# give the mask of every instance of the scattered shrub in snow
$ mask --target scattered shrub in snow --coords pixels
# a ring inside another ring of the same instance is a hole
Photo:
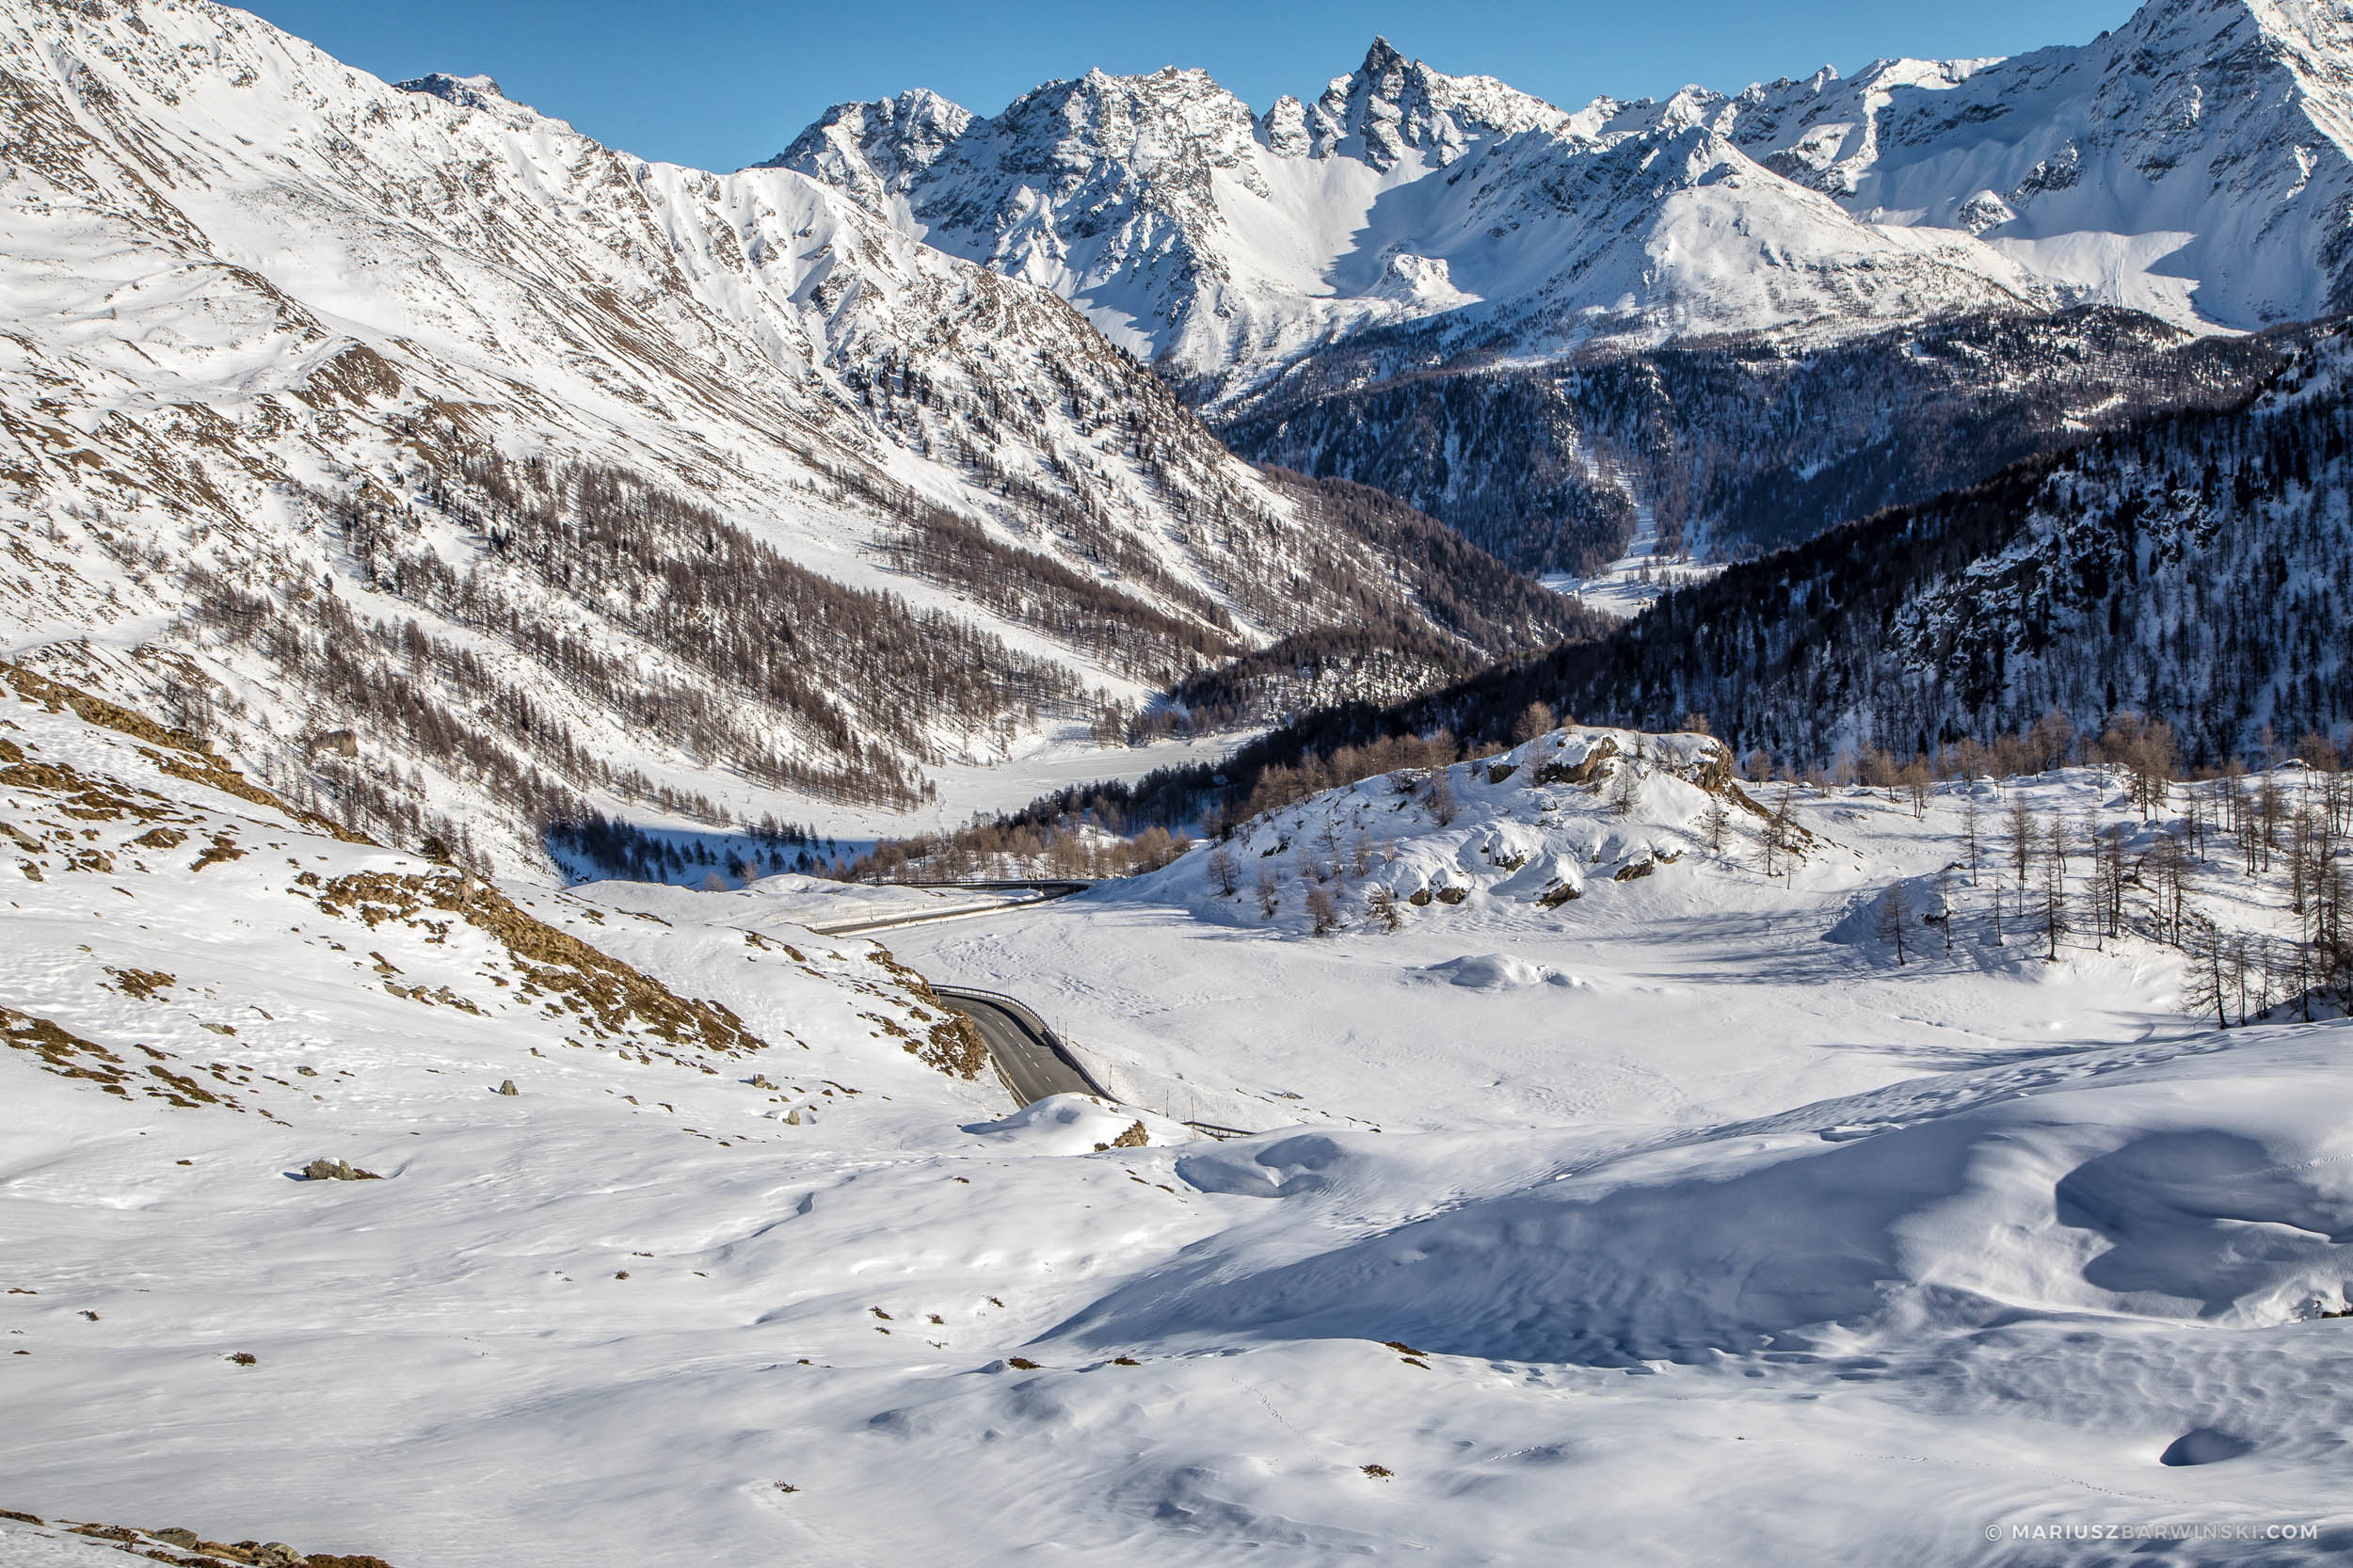
[[[232,1111],[244,1109],[226,1089],[206,1089],[186,1073],[174,1073],[163,1064],[178,1059],[171,1053],[151,1046],[138,1048],[154,1059],[140,1073],[115,1051],[65,1030],[54,1022],[0,1004],[0,1041],[32,1054],[50,1071],[68,1078],[87,1080],[110,1094],[128,1098],[134,1085],[146,1096],[182,1109],[215,1104]],[[205,1069],[225,1082],[225,1076],[217,1066]]]
[[[317,906],[325,913],[359,920],[372,931],[389,920],[418,926],[430,920],[429,911],[453,913],[504,944],[522,980],[517,994],[526,999],[551,994],[581,1016],[584,1025],[615,1039],[637,1028],[673,1045],[688,1045],[731,1054],[765,1048],[729,1009],[717,1002],[681,999],[661,984],[572,936],[536,919],[493,887],[468,873],[452,870],[424,873],[358,872],[326,883],[317,889]]]
[[[1903,885],[1899,882],[1890,885],[1881,895],[1874,917],[1874,934],[1892,946],[1899,968],[1908,962],[1906,943],[1910,912]]]

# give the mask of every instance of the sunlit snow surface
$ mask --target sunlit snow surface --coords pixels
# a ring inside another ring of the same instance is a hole
[[[1702,849],[1712,742],[1572,729],[1452,773],[1452,823],[1386,778],[1290,808],[1236,839],[1247,852],[1378,821],[1371,881],[1464,891],[1368,930],[1353,879],[1342,935],[1309,936],[1293,888],[1273,921],[1214,889],[1202,851],[1156,876],[1023,914],[906,931],[892,945],[935,979],[1006,988],[1040,1008],[1130,1104],[1053,1100],[1016,1116],[1000,1091],[922,1069],[872,1019],[911,1020],[910,1000],[865,947],[745,917],[760,896],[616,889],[534,905],[682,990],[726,1001],[775,1048],[730,1061],[561,1044],[573,1025],[503,1007],[462,934],[329,922],[284,891],[297,869],[413,866],[176,782],[162,792],[255,841],[239,860],[50,873],[8,888],[6,1003],[125,1049],[138,1040],[248,1068],[255,1112],[122,1101],[0,1052],[0,1285],[8,1403],[0,1451],[8,1508],[378,1554],[397,1564],[812,1562],[1675,1561],[2063,1561],[1983,1533],[2013,1523],[2312,1522],[2326,1528],[2275,1559],[2318,1560],[2345,1547],[2341,1434],[2353,1411],[2344,1296],[2353,1036],[2338,1022],[2209,1034],[2177,1014],[2175,960],[2137,939],[2044,963],[2020,936],[1993,949],[1964,889],[1960,950],[1900,966],[1853,918],[1893,878],[1922,890],[1955,855],[1961,793],[1912,808],[1853,791],[1799,806],[1817,841],[1793,879],[1764,879],[1744,811],[1722,858]],[[136,748],[16,703],[7,735],[47,758],[136,774]],[[2079,770],[2027,786],[2033,804],[2127,815],[2106,779]],[[370,952],[482,1001],[478,1017],[386,992]],[[2159,1457],[2201,1429],[2247,1451],[2187,1466]],[[381,1172],[376,1183],[291,1180],[322,1154]],[[106,967],[169,971],[162,1000],[125,997]],[[1622,815],[1604,737],[1645,759]],[[0,1560],[79,1561],[10,1525]],[[1535,893],[1576,862],[1583,896],[1545,909]],[[2202,895],[2218,917],[2261,919],[2217,877]],[[1184,1119],[1265,1129],[1223,1144],[1183,1134]],[[56,813],[11,783],[8,821]],[[1602,755],[1588,783],[1533,780]],[[1137,1120],[1152,1144],[1095,1151]]]
[[[835,108],[776,160],[838,187],[912,235],[1067,296],[1123,344],[1176,366],[1221,403],[1247,404],[1300,366],[1353,338],[1385,375],[1418,369],[1452,354],[1534,359],[1709,332],[1772,332],[1819,343],[1958,312],[2039,310],[2089,302],[2128,306],[2188,328],[2247,329],[2326,313],[2343,291],[2338,216],[2353,184],[2353,120],[2343,61],[2353,35],[2339,8],[2274,0],[2218,5],[2156,0],[2096,40],[1997,59],[1875,61],[1849,78],[1830,70],[1727,93],[1691,86],[1660,100],[1599,99],[1571,113],[1484,77],[1451,77],[1381,42],[1311,103],[1287,98],[1258,114],[1198,70],[1050,82],[986,119],[922,94]],[[1382,345],[1401,328],[1410,351]]]
[[[1555,573],[1539,579],[1547,588],[1580,600],[1588,608],[1622,620],[1638,616],[1659,598],[1676,588],[1706,581],[1723,569],[1721,564],[1699,563],[1688,555],[1668,557],[1628,553],[1589,578]]]

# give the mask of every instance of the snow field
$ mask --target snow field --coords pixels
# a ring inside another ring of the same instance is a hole
[[[511,932],[331,888],[365,872],[433,886],[438,867],[314,833],[264,805],[158,771],[156,744],[17,701],[1,734],[52,774],[0,774],[7,814],[44,874],[10,885],[5,1005],[223,1092],[247,1109],[125,1093],[0,1051],[0,1228],[8,1247],[0,1321],[8,1508],[376,1554],[404,1568],[558,1556],[577,1563],[1068,1561],[1623,1560],[2019,1561],[1980,1533],[2006,1521],[2296,1520],[2324,1528],[2310,1560],[2344,1544],[2333,1490],[2346,1388],[2342,1235],[2352,1233],[2343,1022],[2204,1034],[2175,1014],[2171,960],[2138,950],[1918,960],[1821,937],[1879,886],[1943,864],[1953,816],[1849,791],[1797,808],[1813,842],[1793,876],[1763,877],[1744,810],[1737,856],[1705,851],[1705,807],[1727,783],[1712,741],[1570,728],[1454,771],[1455,820],[1378,780],[1290,806],[1239,842],[1387,812],[1393,885],[1466,889],[1407,911],[1400,932],[1309,936],[1296,906],[1257,924],[1207,887],[1204,851],[1139,882],[1031,910],[893,934],[899,962],[1029,1000],[1111,1077],[1124,1107],[1063,1096],[1014,1115],[993,1083],[947,1078],[912,1056],[931,1009],[872,945],[792,930],[771,898],[617,884],[528,904],[680,997],[725,1005],[766,1049],[662,1037],[659,999],[584,1015]],[[66,816],[92,782],[171,823]],[[2106,797],[2095,774],[2027,783],[2041,802]],[[10,1560],[70,1562],[75,1550],[11,1526]],[[1581,869],[1583,896],[1545,908],[1539,863]],[[295,1180],[321,1156],[376,1172],[376,1181]],[[1267,1128],[1225,1144],[1184,1136],[1179,1117]],[[170,858],[127,840],[152,824],[191,832]],[[246,853],[192,868],[218,834]]]

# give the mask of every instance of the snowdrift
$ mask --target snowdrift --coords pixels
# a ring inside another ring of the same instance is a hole
[[[183,736],[7,670],[0,703],[0,1179],[11,1511],[377,1552],[395,1565],[557,1557],[586,1565],[840,1560],[1027,1564],[1050,1539],[1075,1562],[1356,1561],[1410,1544],[1434,1561],[1566,1562],[1641,1530],[1660,1560],[2018,1562],[1980,1533],[2002,1519],[2324,1518],[2353,1400],[2344,1304],[2353,1227],[2344,1022],[2202,1035],[2153,1017],[2169,985],[2052,966],[2045,984],[1959,961],[1897,969],[1817,940],[1859,881],[1934,864],[1942,824],[1859,795],[1800,808],[1886,864],[1819,853],[1793,888],[1695,852],[1720,805],[1751,852],[1757,819],[1709,782],[1714,743],[1573,730],[1446,773],[1454,820],[1430,809],[1431,774],[1299,802],[1243,834],[1301,839],[1368,806],[1405,823],[1383,875],[1465,875],[1465,904],[1403,903],[1405,931],[1307,944],[1101,894],[902,939],[1036,1000],[1113,1064],[1182,1028],[1205,1044],[1128,1108],[1059,1097],[1007,1117],[998,1087],[937,1070],[939,1011],[888,953],[780,924],[773,899],[637,886],[525,900],[289,811]],[[1228,1082],[1281,1129],[1213,1144],[1155,1117]],[[1085,992],[1055,994],[984,963],[1022,937],[1067,947]],[[1519,876],[1546,853],[1582,875],[1583,900],[1546,910]],[[0,1529],[0,1557],[77,1561],[54,1526]]]
[[[1087,1095],[1061,1094],[1037,1100],[1002,1118],[966,1126],[964,1130],[1010,1154],[1075,1155],[1187,1142],[1195,1137],[1182,1124],[1158,1114],[1108,1103]]]
[[[1637,1151],[1272,1266],[1238,1266],[1231,1254],[1201,1260],[1188,1284],[1114,1293],[1069,1326],[1087,1344],[1105,1345],[1190,1336],[1391,1339],[1464,1356],[1614,1365],[1912,1341],[2033,1317],[2134,1316],[2255,1330],[2344,1309],[2353,1271],[2353,1081],[2341,1070],[2353,1028],[2339,1022],[2201,1039],[2185,1048],[2096,1053],[2060,1069],[2025,1065],[1934,1078]],[[1178,1172],[1201,1189],[1297,1201],[1339,1186],[1359,1205],[1391,1180],[1375,1139],[1293,1135],[1187,1158]]]
[[[1420,973],[1461,988],[1484,991],[1509,990],[1539,985],[1577,988],[1587,983],[1548,966],[1500,953],[1465,955],[1429,966]]]

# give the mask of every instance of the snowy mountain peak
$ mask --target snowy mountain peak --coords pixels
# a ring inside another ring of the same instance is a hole
[[[1082,177],[1105,158],[1118,160],[1145,179],[1173,175],[1190,181],[1203,165],[1233,166],[1251,143],[1252,118],[1246,105],[1202,71],[1169,67],[1148,74],[1117,77],[1095,69],[1077,80],[1049,83],[1015,101],[994,123],[994,140],[1001,153],[1027,160],[1028,168]]]
[[[914,157],[895,153],[908,233],[1064,294],[1119,343],[1168,364],[1191,395],[1218,408],[1279,400],[1294,369],[1316,389],[1502,358],[1531,359],[1718,332],[1770,332],[1821,343],[1976,311],[2041,312],[2093,302],[2126,306],[2185,328],[2254,329],[2353,305],[2353,259],[2338,240],[2353,194],[2353,8],[2301,0],[2155,0],[2109,35],[2007,59],[1880,59],[1849,78],[1828,68],[1728,93],[1690,87],[1659,101],[1598,100],[1572,114],[1486,76],[1449,76],[1376,37],[1358,64],[1312,99],[1283,97],[1257,117],[1197,71],[1051,84]],[[814,134],[781,161],[874,203],[890,174],[826,154]],[[1328,363],[1346,342],[1371,359]]]
[[[2006,60],[1880,61],[1849,80],[1775,85],[1742,95],[1735,136],[1778,175],[1824,192],[1867,221],[1967,232],[2041,276],[2070,298],[2101,298],[2185,322],[2250,328],[2329,313],[2353,298],[2337,233],[2353,189],[2353,8],[2271,0],[2153,0],[2120,27],[2084,46],[2049,48]]]
[[[930,90],[918,88],[887,99],[837,104],[801,134],[786,151],[754,168],[798,169],[840,188],[872,211],[887,212],[890,199],[902,194],[975,119],[972,113]]]
[[[431,72],[420,77],[394,84],[398,90],[435,96],[462,107],[483,109],[510,106],[511,103],[494,79],[487,74],[458,76],[444,72]]]
[[[1556,129],[1569,118],[1552,105],[1487,76],[1450,77],[1400,53],[1385,37],[1376,36],[1356,72],[1333,79],[1316,104],[1317,156],[1352,155],[1385,172],[1418,150],[1439,167],[1455,162],[1477,138],[1539,128]]]
[[[2329,0],[2150,0],[2120,32],[2162,28],[2174,36],[2190,38],[2249,27],[2268,38],[2299,41],[2325,50],[2341,50],[2353,36],[2353,8]]]

